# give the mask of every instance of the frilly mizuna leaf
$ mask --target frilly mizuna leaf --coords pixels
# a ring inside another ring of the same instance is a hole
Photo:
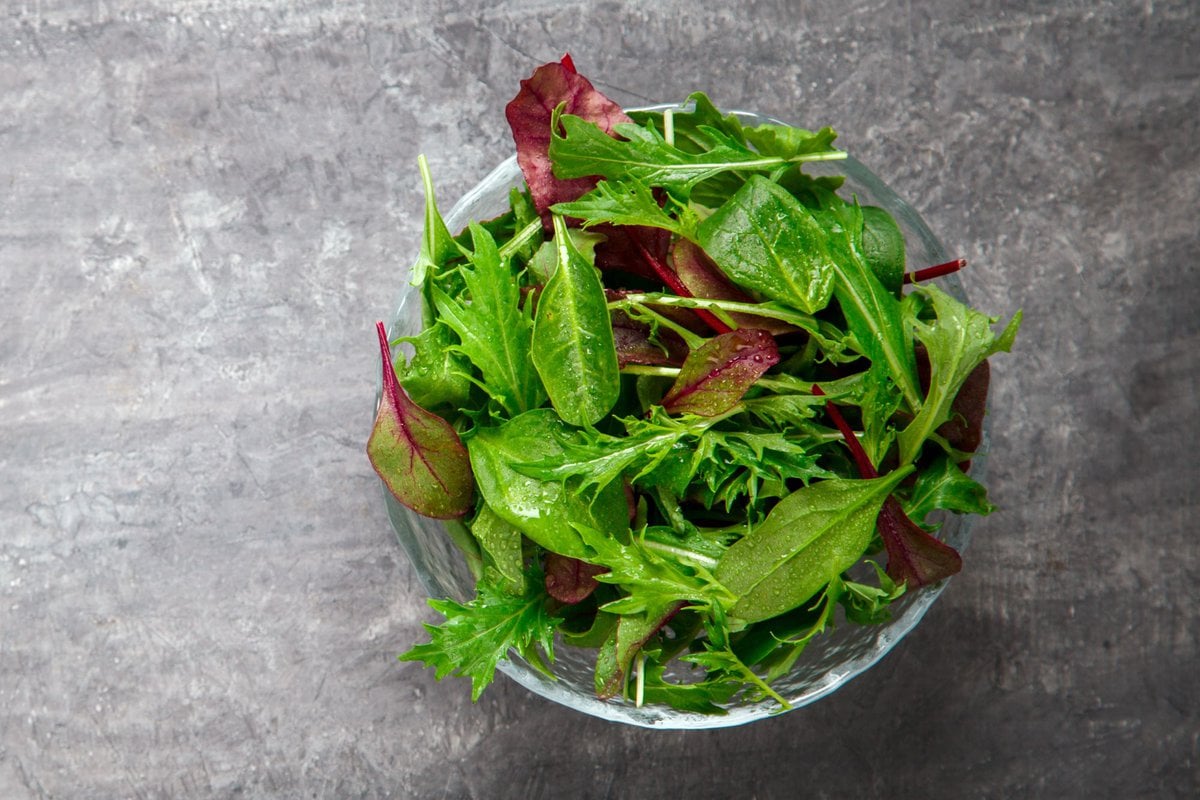
[[[551,119],[555,108],[564,103],[564,112],[593,122],[608,134],[615,124],[630,122],[620,106],[595,89],[587,79],[575,71],[568,60],[562,62],[550,62],[536,69],[529,79],[520,81],[520,91],[506,107],[505,114],[511,129],[516,147],[518,163],[529,187],[536,208],[549,225],[548,208],[556,203],[572,201],[594,188],[597,180],[589,175],[563,180],[554,176],[549,155],[551,136]]]
[[[383,394],[367,449],[372,464],[392,494],[404,505],[425,516],[441,519],[460,517],[470,510],[474,485],[468,454],[456,432],[446,421],[415,404],[399,384],[391,360],[391,353],[385,329],[381,321],[377,326],[383,364]]]
[[[772,366],[778,362],[780,357],[776,344],[770,334],[763,330],[743,328],[716,336],[689,354],[674,384],[662,401],[662,407],[672,414],[692,413],[704,416],[715,416],[731,409],[754,383]]]

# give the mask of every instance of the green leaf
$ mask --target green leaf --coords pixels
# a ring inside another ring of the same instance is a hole
[[[906,255],[904,235],[894,218],[884,209],[873,206],[861,206],[863,218],[862,249],[864,260],[885,288],[894,294],[899,294],[902,288],[906,266]]]
[[[561,216],[554,215],[555,242],[558,252],[557,268],[539,297],[532,339],[532,360],[555,409],[564,420],[578,426],[592,425],[602,419],[613,406],[620,392],[620,374],[608,307],[598,270],[575,250]]]
[[[471,532],[488,558],[488,564],[494,568],[505,583],[500,587],[511,593],[520,594],[524,592],[524,561],[522,549],[522,532],[499,516],[491,507],[484,502],[470,528]]]
[[[836,132],[830,127],[824,127],[815,132],[792,126],[766,123],[755,127],[742,129],[745,139],[761,154],[791,159],[796,159],[802,156],[825,153],[834,151],[833,143],[837,136]]]
[[[931,512],[938,509],[961,513],[987,515],[996,509],[989,501],[986,488],[963,472],[949,456],[942,455],[930,466],[921,471],[906,501],[902,505],[906,514],[915,521],[921,522]]]
[[[423,154],[418,156],[418,165],[424,189],[424,228],[418,258],[411,271],[411,282],[415,287],[424,284],[427,275],[432,271],[436,273],[438,267],[447,261],[461,254],[437,207],[432,181],[427,162]]]
[[[600,224],[648,226],[667,230],[679,236],[690,238],[695,236],[695,220],[693,214],[684,213],[679,217],[672,217],[661,207],[648,186],[640,181],[631,178],[619,181],[601,180],[593,190],[574,201],[554,205],[551,210],[556,214],[582,220],[585,228]]]
[[[557,245],[552,239],[543,242],[530,259],[527,266],[534,280],[538,283],[544,284],[548,282],[556,270],[559,258]],[[590,263],[594,263],[594,253],[596,246],[605,241],[605,235],[576,228],[568,228],[568,234],[575,249]]]
[[[477,700],[484,689],[492,682],[497,664],[513,648],[532,664],[542,664],[540,649],[550,661],[554,660],[553,639],[555,630],[561,620],[546,610],[546,598],[539,575],[531,575],[526,582],[527,591],[517,597],[483,579],[476,584],[477,596],[465,605],[452,600],[430,599],[428,604],[446,618],[440,625],[424,625],[430,636],[430,642],[417,645],[398,657],[404,661],[419,661],[434,669],[439,680],[449,675],[468,677],[472,680],[472,701]]]
[[[1010,350],[1021,320],[1021,312],[1017,313],[999,336],[990,329],[995,320],[959,302],[934,285],[916,287],[914,294],[929,301],[936,316],[934,320],[924,321],[914,316],[907,321],[914,327],[916,337],[925,345],[930,363],[930,387],[923,406],[910,424],[901,431],[899,437],[901,464],[914,461],[926,439],[951,416],[953,400],[967,378],[979,363],[996,352]]]
[[[763,679],[744,663],[730,649],[714,646],[707,642],[705,651],[685,656],[680,659],[702,666],[711,673],[715,672],[722,673],[740,681],[752,688],[757,697],[769,697],[780,705],[781,709],[786,710],[791,708],[790,703],[770,687]]]
[[[723,676],[690,683],[676,683],[665,680],[663,665],[647,663],[644,669],[643,699],[645,704],[661,704],[686,712],[713,715],[724,715],[728,713],[723,704],[727,703],[741,688],[741,682],[730,680]]]
[[[693,186],[710,177],[732,170],[767,172],[780,166],[800,161],[821,160],[844,157],[842,153],[832,151],[785,158],[761,155],[729,138],[701,153],[690,153],[667,143],[657,130],[630,123],[621,123],[614,126],[614,131],[624,139],[614,139],[594,124],[573,115],[563,114],[556,110],[552,122],[552,137],[549,150],[555,175],[560,178],[598,176],[611,180],[637,179],[647,185],[664,188],[678,199],[685,200]]]
[[[621,616],[609,637],[601,646],[597,658],[595,674],[595,688],[599,699],[610,699],[623,693],[630,666],[634,656],[646,641],[657,632],[678,609],[679,604],[667,603],[661,606],[647,609],[641,612]]]
[[[470,510],[473,493],[473,479],[467,453],[454,429],[445,420],[415,404],[400,385],[391,362],[391,353],[384,325],[381,321],[377,326],[383,371],[383,391],[375,422],[366,448],[370,461],[391,493],[404,505],[425,516],[446,519],[462,516]]]
[[[771,299],[780,301],[809,314],[815,313],[826,306],[833,291],[836,266],[829,245],[829,236],[808,210],[782,188],[761,176],[752,176],[739,191],[698,226],[698,243],[729,278],[742,287]]]
[[[530,360],[533,325],[529,312],[521,307],[520,291],[515,275],[501,258],[493,238],[479,224],[471,223],[470,230],[475,248],[470,257],[471,267],[460,270],[468,296],[453,298],[437,287],[432,288],[433,300],[441,319],[459,336],[460,343],[452,348],[469,358],[482,374],[481,385],[500,405],[507,415],[513,416],[542,404],[546,395]]]
[[[470,361],[454,350],[459,341],[452,329],[439,319],[415,336],[402,339],[413,346],[414,354],[404,367],[398,370],[401,383],[415,403],[425,408],[433,409],[442,406],[455,410],[468,405],[471,386],[468,376],[470,372]]]
[[[719,563],[715,575],[718,581],[740,598],[730,611],[730,616],[747,623],[770,618],[803,604],[858,560],[871,542],[880,508],[891,490],[911,471],[911,466],[873,480],[826,480],[795,491],[776,504],[763,523],[730,547]]]
[[[885,288],[865,261],[862,252],[862,214],[858,204],[847,204],[832,192],[815,186],[813,191],[821,205],[812,213],[827,232],[835,277],[834,294],[843,313],[850,331],[858,341],[860,351],[872,362],[885,366],[909,407],[915,411],[922,405],[911,338],[902,315],[900,301]]]
[[[522,531],[531,540],[552,552],[586,560],[590,553],[574,526],[596,529],[610,536],[622,535],[628,528],[628,505],[622,485],[617,482],[591,492],[572,485],[569,489],[564,480],[543,480],[522,474],[513,466],[532,460],[550,460],[562,457],[565,441],[571,441],[575,434],[551,408],[531,410],[500,425],[479,428],[467,442],[471,463],[480,492],[487,504],[501,517]]]

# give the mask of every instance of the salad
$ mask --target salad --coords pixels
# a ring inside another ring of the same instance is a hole
[[[935,535],[943,512],[987,514],[994,508],[966,468],[981,442],[990,355],[1011,349],[1021,313],[996,332],[994,319],[957,301],[929,280],[963,266],[962,260],[908,271],[902,230],[887,212],[840,195],[841,178],[809,174],[807,163],[844,159],[828,126],[815,131],[774,124],[747,127],[697,92],[680,109],[625,112],[577,72],[569,57],[538,67],[506,109],[526,186],[511,191],[508,212],[452,234],[439,214],[427,163],[418,159],[425,190],[424,231],[412,279],[420,294],[424,325],[398,358],[379,322],[384,390],[367,450],[372,464],[397,500],[422,515],[443,520],[477,581],[473,600],[431,599],[444,622],[426,626],[430,639],[400,656],[470,680],[476,700],[512,650],[549,675],[557,643],[594,649],[596,695],[713,714],[739,699],[789,704],[771,685],[789,672],[806,646],[834,624],[871,625],[887,620],[891,602],[959,572],[962,558]]]

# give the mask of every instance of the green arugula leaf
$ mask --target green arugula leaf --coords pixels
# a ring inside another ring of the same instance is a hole
[[[456,410],[468,404],[471,388],[469,360],[453,348],[460,342],[452,329],[440,320],[436,320],[433,324],[426,327],[417,335],[399,340],[412,344],[415,352],[403,368],[397,370],[402,385],[416,404],[432,410],[442,406]]]
[[[446,618],[440,625],[424,625],[431,638],[428,643],[417,645],[398,657],[403,661],[419,661],[434,669],[438,680],[450,675],[470,678],[472,682],[472,700],[477,701],[484,688],[492,682],[497,664],[513,649],[533,665],[543,666],[542,653],[552,662],[554,658],[553,636],[561,619],[548,612],[540,575],[534,574],[525,581],[527,591],[517,597],[483,579],[476,584],[476,597],[464,605],[452,600],[430,599],[429,605]]]
[[[872,362],[885,365],[908,406],[915,411],[922,405],[910,330],[901,312],[901,303],[879,280],[865,262],[862,251],[862,213],[857,203],[847,204],[831,192],[816,186],[813,191],[821,204],[812,214],[827,233],[835,277],[834,294],[843,313],[850,331],[858,341],[860,351]]]
[[[815,132],[795,127],[768,123],[742,130],[745,139],[761,154],[780,157],[791,160],[798,159],[803,156],[826,153],[834,151],[833,143],[837,136],[836,132],[830,127],[824,127]]]
[[[678,208],[679,217],[672,217],[656,200],[650,187],[637,179],[628,178],[620,181],[603,180],[591,191],[574,201],[556,204],[551,210],[556,214],[582,220],[586,229],[598,224],[631,225],[646,226],[663,229],[685,238],[694,238],[697,221],[694,214],[685,206]]]
[[[913,463],[925,440],[942,424],[950,418],[952,403],[960,388],[976,366],[989,356],[1000,351],[1009,352],[1021,321],[1021,312],[1017,312],[999,336],[990,329],[995,320],[959,302],[935,286],[918,286],[914,293],[928,301],[936,315],[935,319],[927,322],[913,316],[906,320],[915,330],[916,337],[925,345],[931,366],[930,386],[925,402],[911,423],[900,432],[899,439],[901,464]]]
[[[478,382],[510,417],[540,405],[547,397],[531,361],[533,323],[529,311],[522,308],[519,286],[512,272],[500,256],[494,240],[480,225],[471,222],[470,229],[475,249],[470,255],[471,269],[460,270],[468,298],[452,298],[436,286],[431,290],[439,317],[458,335],[461,342],[453,347],[453,351],[463,353],[479,370],[482,377]]]
[[[556,176],[560,178],[577,178],[596,175],[611,180],[636,179],[650,186],[661,187],[680,200],[686,200],[692,187],[703,180],[727,171],[736,170],[766,172],[790,163],[844,158],[845,154],[837,151],[800,155],[793,158],[763,156],[729,139],[701,153],[690,153],[669,144],[658,131],[630,123],[619,123],[613,129],[623,140],[611,137],[594,124],[572,115],[556,111],[553,118],[550,154]]]
[[[960,513],[978,514],[982,516],[990,514],[996,508],[989,502],[986,488],[963,472],[948,455],[942,455],[930,466],[921,471],[906,501],[901,504],[905,512],[914,521],[922,522],[930,512],[940,509]]]
[[[790,305],[808,314],[816,313],[827,305],[833,291],[836,266],[828,241],[828,234],[807,209],[776,184],[760,176],[752,176],[743,187],[702,223],[697,230],[698,243],[727,276],[741,287]]]
[[[746,684],[757,697],[770,698],[779,704],[781,710],[791,709],[790,703],[769,686],[767,682],[744,663],[730,649],[715,647],[707,643],[705,651],[684,656],[680,659],[702,666],[711,673],[723,673]]]
[[[763,523],[730,547],[719,563],[715,577],[740,598],[729,613],[731,617],[746,623],[770,618],[803,604],[859,559],[872,540],[877,516],[884,500],[890,492],[913,468],[908,467],[873,480],[826,480],[793,492],[778,503]]]
[[[580,426],[593,425],[606,415],[615,403],[620,392],[620,375],[610,316],[598,270],[575,250],[561,216],[554,214],[553,221],[558,258],[557,268],[539,296],[532,337],[532,360],[555,409],[565,421]]]

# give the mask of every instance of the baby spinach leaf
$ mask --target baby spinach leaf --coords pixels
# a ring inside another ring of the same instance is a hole
[[[489,563],[506,583],[500,587],[512,593],[519,594],[524,593],[524,562],[522,550],[522,535],[520,530],[499,516],[484,502],[469,529],[487,557]]]
[[[765,330],[743,328],[716,336],[688,355],[675,382],[662,401],[662,407],[672,414],[690,413],[706,416],[717,416],[733,408],[754,383],[772,366],[779,361],[779,353],[773,338]]]
[[[628,503],[621,483],[614,483],[588,492],[561,480],[542,480],[517,472],[515,465],[532,460],[550,460],[562,457],[565,442],[576,436],[552,409],[544,408],[527,412],[499,425],[478,428],[467,442],[472,467],[480,493],[489,506],[501,517],[524,532],[528,538],[550,551],[577,558],[587,558],[590,553],[574,526],[591,528],[615,537],[628,529]]]
[[[512,416],[540,405],[547,396],[530,360],[533,323],[529,311],[521,307],[520,289],[508,264],[501,259],[494,240],[481,226],[472,222],[470,229],[475,250],[470,255],[471,267],[459,270],[465,285],[467,297],[452,297],[435,286],[433,290],[433,299],[440,317],[458,336],[460,341],[452,350],[464,354],[479,370],[482,377],[480,384],[499,404],[507,415]]]
[[[826,306],[833,291],[836,265],[828,243],[828,234],[805,207],[778,185],[760,176],[752,176],[737,192],[701,224],[697,231],[698,243],[729,278],[742,287],[771,299],[781,301],[810,314],[815,313]]]
[[[467,453],[454,429],[444,420],[415,404],[399,384],[391,360],[391,353],[384,325],[380,322],[377,327],[383,365],[383,392],[374,426],[368,441],[367,450],[371,462],[389,490],[404,505],[428,517],[446,519],[462,516],[470,510],[473,491],[472,475]]]
[[[863,258],[883,286],[890,292],[898,295],[903,284],[906,264],[905,240],[902,232],[895,220],[886,210],[873,206],[861,206],[863,220],[862,245]]]
[[[1021,312],[1017,313],[998,336],[990,329],[994,319],[964,305],[933,285],[918,286],[915,291],[929,301],[937,318],[927,322],[915,317],[907,321],[914,327],[916,336],[926,348],[930,364],[930,388],[924,404],[911,423],[900,432],[899,438],[901,463],[911,463],[930,434],[949,419],[954,398],[967,378],[984,359],[996,352],[1010,350],[1021,320]]]
[[[873,480],[826,480],[795,491],[779,502],[761,525],[730,547],[718,564],[715,578],[740,598],[730,611],[730,616],[745,624],[770,618],[801,605],[856,562],[870,544],[881,505],[892,489],[911,471],[910,467]]]
[[[598,271],[575,250],[561,216],[555,215],[553,221],[558,259],[557,268],[539,297],[532,339],[532,359],[555,409],[564,420],[578,426],[591,425],[603,418],[613,406],[620,392],[620,374],[607,302]]]
[[[681,281],[692,297],[754,304],[754,299],[734,285],[717,267],[700,246],[687,239],[678,239],[672,247],[671,255],[672,264]],[[765,316],[736,312],[728,314],[737,327],[762,329],[773,335],[797,331],[796,326]]]
[[[548,612],[539,574],[526,581],[527,592],[515,596],[483,579],[476,583],[476,597],[464,605],[449,599],[430,599],[428,604],[446,619],[439,625],[425,625],[431,641],[413,647],[398,658],[403,661],[419,661],[434,669],[438,680],[450,675],[469,677],[472,682],[472,700],[477,701],[484,688],[492,682],[497,664],[513,648],[534,666],[542,665],[542,652],[550,661],[554,660],[554,631],[562,620]]]

